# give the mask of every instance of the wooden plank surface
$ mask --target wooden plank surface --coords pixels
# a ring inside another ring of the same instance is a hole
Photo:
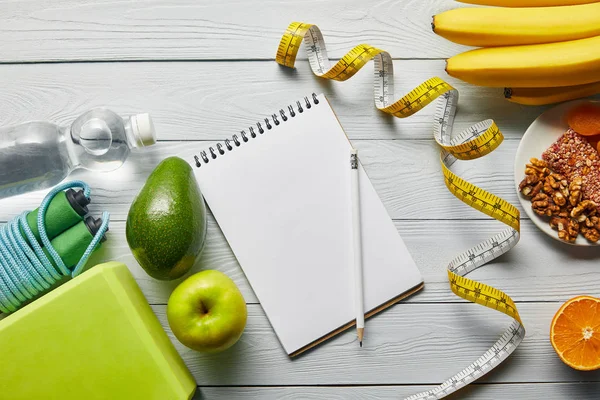
[[[286,387],[204,387],[200,388],[193,400],[213,400],[217,399],[240,400],[252,399],[271,400],[290,400],[299,398],[298,393],[301,393],[301,398],[305,400],[327,399],[332,400],[397,400],[410,395],[433,388],[433,386],[391,385],[389,386],[353,386],[341,387],[337,386],[329,387],[316,386]],[[496,400],[537,399],[555,400],[593,398],[597,395],[598,387],[596,383],[537,383],[533,384],[472,384],[455,395],[448,397],[449,400],[459,400],[492,399]]]
[[[491,346],[509,325],[512,319],[501,313],[473,304],[413,304],[401,303],[368,320],[362,349],[358,346],[356,333],[351,330],[343,333],[307,354],[291,359],[285,354],[259,305],[248,305],[248,322],[244,335],[235,346],[220,354],[203,354],[187,349],[172,338],[176,347],[200,386],[267,386],[342,385],[433,384],[441,382],[472,362]],[[582,382],[600,383],[600,371],[583,372],[573,370],[561,362],[553,351],[548,337],[550,321],[561,303],[518,303],[519,310],[527,329],[527,336],[516,352],[492,373],[482,378],[480,382],[493,383]],[[152,306],[167,331],[171,335],[166,322],[165,306]]]
[[[251,0],[231,2],[204,0],[180,0],[176,1],[152,0],[133,2],[125,0],[72,0],[36,1],[6,0],[0,3],[1,22],[0,27],[0,62],[15,62],[94,60],[174,60],[273,59],[281,35],[290,22],[298,20],[318,24],[323,30],[332,57],[339,58],[355,45],[366,42],[387,50],[396,58],[438,58],[447,57],[466,48],[449,42],[433,34],[431,30],[431,15],[460,5],[448,0],[373,1],[347,0],[289,2],[281,0]]]
[[[284,68],[272,61],[258,62],[239,61],[235,62],[176,62],[30,64],[0,65],[0,84],[3,90],[0,94],[0,120],[4,124],[18,123],[30,119],[48,119],[61,124],[69,124],[75,118],[92,107],[104,106],[125,115],[140,112],[148,112],[152,114],[160,140],[221,140],[234,134],[293,101],[313,92],[326,93],[350,139],[432,139],[433,105],[406,119],[394,118],[377,110],[373,104],[372,62],[347,82],[333,82],[317,78],[312,72],[307,61],[299,61],[295,70]],[[397,99],[433,75],[446,79],[460,91],[460,108],[455,123],[457,132],[487,118],[494,118],[507,138],[520,139],[525,129],[545,107],[524,107],[504,100],[502,89],[470,86],[446,75],[443,60],[396,60],[394,64]]]
[[[461,130],[485,118],[494,118],[506,137],[504,145],[483,160],[456,163],[458,174],[517,205],[513,179],[513,160],[520,138],[527,127],[546,107],[524,107],[505,101],[501,90],[469,86],[446,76],[444,59],[468,48],[438,38],[430,29],[431,16],[447,9],[466,6],[450,0],[344,0],[292,2],[279,0],[210,1],[206,0],[148,0],[140,3],[126,0],[2,0],[0,8],[0,124],[9,125],[33,119],[51,120],[65,125],[90,107],[105,106],[125,115],[140,112],[151,112],[161,142],[150,150],[133,154],[119,171],[102,175],[79,170],[71,177],[85,180],[93,187],[91,212],[111,211],[112,217],[109,239],[91,261],[119,260],[128,264],[150,303],[201,387],[194,399],[397,399],[434,386],[473,360],[493,343],[510,321],[505,315],[463,301],[449,291],[445,267],[453,256],[499,231],[504,226],[469,208],[447,192],[441,179],[437,146],[431,138],[433,106],[404,121],[386,116],[373,108],[371,64],[346,83],[324,81],[313,76],[301,50],[296,70],[285,69],[272,62],[281,33],[292,20],[316,23],[322,29],[332,60],[340,57],[356,44],[365,42],[388,50],[394,58],[396,98],[431,76],[440,76],[459,89],[461,96],[455,130]],[[207,248],[193,271],[208,268],[219,269],[232,277],[247,299],[249,314],[248,326],[239,344],[224,353],[206,356],[185,348],[173,338],[165,318],[165,305],[172,290],[180,281],[160,282],[148,277],[132,256],[125,241],[125,221],[129,205],[154,167],[166,156],[177,155],[189,160],[200,149],[233,134],[299,97],[319,91],[327,94],[350,139],[361,150],[361,158],[376,189],[425,278],[425,290],[369,321],[365,349],[357,348],[353,332],[347,332],[292,362],[283,352],[244,274],[211,216]],[[526,341],[506,363],[476,384],[460,391],[453,399],[597,399],[600,372],[578,373],[561,364],[550,346],[548,336],[550,319],[563,301],[578,294],[598,295],[600,276],[597,270],[598,248],[579,249],[556,242],[540,233],[530,220],[523,219],[521,242],[508,254],[470,275],[507,292],[516,300],[527,329]],[[0,201],[0,221],[5,221],[23,210],[38,207],[44,191]]]

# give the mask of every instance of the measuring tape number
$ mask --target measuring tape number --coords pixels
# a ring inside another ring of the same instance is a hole
[[[304,41],[312,71],[319,77],[340,81],[349,79],[372,59],[375,65],[374,78],[374,99],[376,107],[383,112],[402,118],[412,115],[437,99],[437,105],[434,120],[434,138],[441,148],[440,159],[445,183],[450,192],[466,204],[507,225],[506,229],[456,257],[448,265],[448,276],[451,289],[455,294],[464,299],[504,313],[513,318],[513,322],[493,346],[474,362],[435,388],[406,398],[410,400],[441,399],[481,377],[503,362],[516,348],[525,337],[525,330],[513,300],[502,291],[465,277],[471,272],[510,250],[519,241],[519,210],[510,203],[472,184],[453,173],[450,169],[456,160],[471,160],[487,155],[501,144],[503,136],[493,120],[484,120],[453,137],[452,131],[458,100],[458,91],[438,77],[429,79],[398,100],[394,102],[393,62],[389,53],[366,44],[356,46],[331,67],[322,34],[317,26],[293,21],[286,30],[280,42],[275,61],[284,66],[293,68],[300,45]]]

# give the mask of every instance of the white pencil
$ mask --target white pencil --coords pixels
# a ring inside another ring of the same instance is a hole
[[[355,291],[356,323],[358,340],[361,347],[364,333],[364,309],[363,286],[362,255],[360,212],[360,200],[358,162],[357,150],[352,148],[350,156],[351,176],[351,197],[352,217],[353,253],[354,269]]]

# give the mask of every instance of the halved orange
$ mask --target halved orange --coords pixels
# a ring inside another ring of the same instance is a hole
[[[551,343],[558,355],[564,363],[577,370],[594,370],[600,368],[600,299],[589,296],[577,296],[563,304],[552,320],[550,336]]]

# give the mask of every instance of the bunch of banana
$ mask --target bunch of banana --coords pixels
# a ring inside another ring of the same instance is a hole
[[[568,100],[600,93],[600,0],[461,0],[470,3],[510,6],[499,8],[461,8],[444,12],[434,17],[432,25],[434,32],[456,43],[484,47],[463,53],[448,59],[446,70],[448,74],[473,84],[494,87],[507,87],[505,94],[508,99],[517,103],[536,105]]]

